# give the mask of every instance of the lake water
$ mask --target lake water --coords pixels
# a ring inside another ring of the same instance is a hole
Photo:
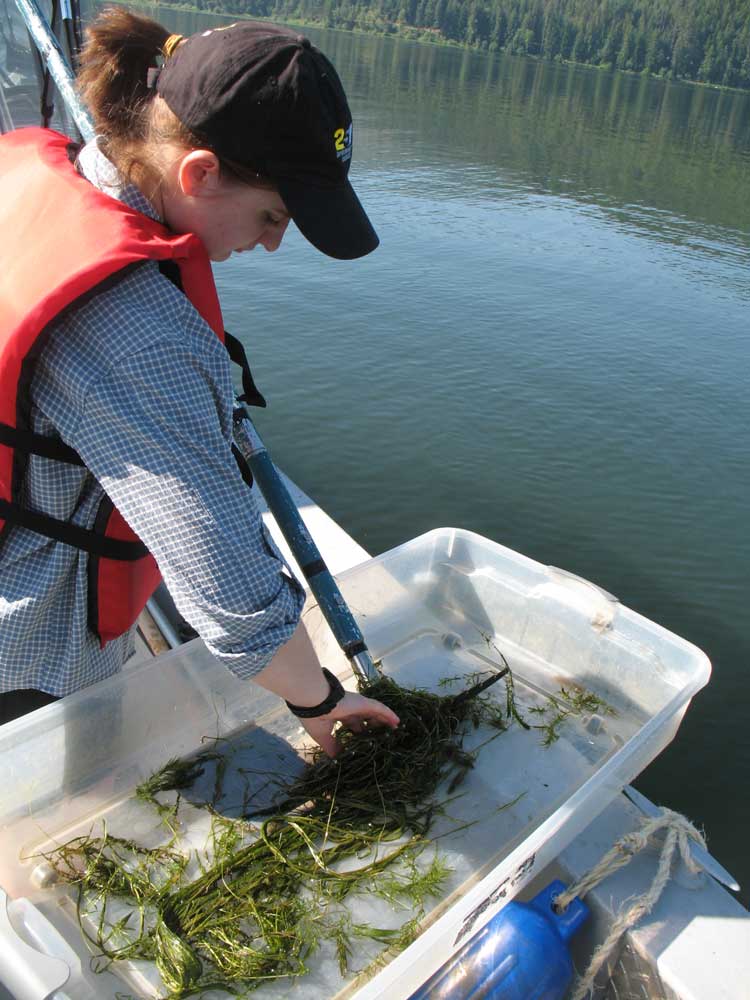
[[[255,251],[216,269],[228,327],[247,345],[256,379],[271,404],[256,420],[276,461],[368,550],[377,554],[436,526],[460,526],[594,581],[628,605],[705,649],[714,666],[712,682],[694,701],[673,744],[636,783],[645,793],[705,826],[712,850],[743,884],[743,902],[750,902],[750,771],[748,599],[748,496],[750,241],[750,95],[388,39],[309,29],[309,34],[333,60],[345,82],[355,120],[353,180],[383,242],[377,252],[360,262],[336,262],[316,253],[292,230],[277,254]],[[217,20],[204,16],[153,9],[165,24],[186,34]]]

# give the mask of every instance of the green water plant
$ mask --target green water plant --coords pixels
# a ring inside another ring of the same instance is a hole
[[[532,707],[527,710],[542,720],[532,727],[542,731],[542,745],[547,748],[551,747],[560,737],[562,726],[570,719],[588,714],[615,715],[615,710],[595,693],[578,686],[561,686],[556,695],[546,695],[547,703]]]
[[[474,819],[435,832],[435,821],[462,792],[456,790],[473,768],[479,749],[514,724],[542,731],[545,747],[554,744],[566,719],[588,713],[613,711],[598,696],[572,685],[523,712],[540,720],[530,724],[518,706],[513,676],[505,658],[488,636],[482,636],[492,654],[492,668],[440,681],[440,693],[402,686],[383,675],[363,686],[363,693],[389,705],[402,720],[395,730],[340,731],[337,758],[313,750],[298,777],[234,764],[235,743],[216,738],[189,759],[172,759],[135,789],[135,800],[154,811],[169,834],[166,844],[149,848],[108,832],[78,837],[43,855],[60,878],[75,887],[77,916],[99,971],[121,961],[145,960],[155,963],[168,1000],[181,1000],[218,989],[244,997],[268,981],[305,974],[313,954],[325,948],[343,976],[368,964],[370,972],[416,937],[432,900],[443,897],[450,869],[436,847],[441,838],[473,825]],[[211,818],[207,841],[199,851],[183,843],[186,809],[207,811]],[[382,901],[391,917],[364,922],[353,917],[363,897]],[[464,738],[480,726],[490,731],[469,751]],[[226,809],[228,786],[233,786],[234,813]],[[501,699],[490,689],[504,682]]]
[[[219,813],[225,782],[237,780],[241,768],[231,769],[231,749],[215,744],[186,760],[171,760],[136,789],[136,799],[155,810],[171,834],[167,845],[148,849],[108,833],[79,837],[43,855],[61,878],[76,887],[78,917],[100,970],[125,959],[154,961],[169,1000],[180,1000],[217,988],[241,997],[271,979],[303,975],[314,952],[327,946],[344,976],[363,943],[390,954],[409,943],[418,932],[430,899],[442,896],[450,869],[429,839],[434,822],[451,796],[441,798],[440,787],[454,788],[474,765],[475,755],[464,747],[465,734],[484,723],[499,733],[515,718],[508,695],[502,703],[489,696],[489,688],[510,673],[492,670],[473,676],[462,690],[448,695],[401,687],[383,675],[365,686],[364,693],[391,706],[402,721],[396,730],[341,731],[341,750],[335,760],[316,750],[299,777],[282,784],[272,805],[254,807],[252,796],[242,795],[242,815],[232,817]],[[180,820],[184,797],[209,767],[207,800],[190,803],[212,812],[209,838],[204,851],[187,850],[180,844]],[[382,926],[354,921],[350,904],[365,893],[386,901],[399,924]]]

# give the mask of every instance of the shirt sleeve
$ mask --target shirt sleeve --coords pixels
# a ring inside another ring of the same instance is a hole
[[[200,354],[175,339],[163,339],[120,360],[118,366],[89,384],[70,442],[119,510],[153,555],[179,611],[204,640],[211,652],[240,677],[250,677],[262,669],[296,629],[305,592],[281,560],[261,520],[254,498],[241,477],[231,450],[232,387],[229,364],[219,343]]]

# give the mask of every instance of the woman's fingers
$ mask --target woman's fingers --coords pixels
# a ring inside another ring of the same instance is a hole
[[[308,733],[329,756],[334,757],[340,748],[337,740],[333,733],[334,725],[338,722],[355,732],[362,732],[365,726],[396,728],[400,722],[397,714],[380,702],[348,691],[345,696],[331,712],[325,715],[310,719],[299,719]]]
[[[348,692],[330,714],[333,719],[349,724],[355,720],[360,720],[384,725],[394,729],[399,723],[399,719],[395,712],[380,702],[357,694]]]

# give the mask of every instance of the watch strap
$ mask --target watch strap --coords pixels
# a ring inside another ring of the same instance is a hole
[[[300,718],[314,718],[327,714],[344,698],[346,691],[337,677],[326,668],[321,669],[329,685],[329,693],[325,699],[316,706],[298,706],[286,701],[287,706],[294,715]]]

